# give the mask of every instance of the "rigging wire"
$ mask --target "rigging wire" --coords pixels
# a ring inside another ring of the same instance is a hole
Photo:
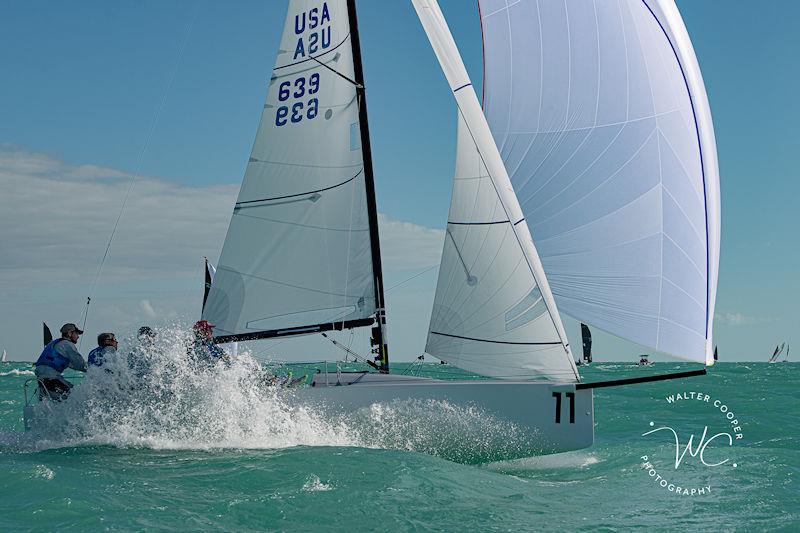
[[[199,11],[199,4],[195,4],[194,14],[188,24],[181,44],[160,101],[157,106],[143,145],[138,154],[134,173],[132,175],[116,220],[114,224],[95,276],[91,285],[83,313],[81,329],[85,330],[90,305],[113,241],[129,198],[141,170],[142,163],[155,131],[183,56]]]
[[[385,292],[389,292],[396,288],[430,271],[439,267],[438,264],[425,269],[422,271],[388,288]]]

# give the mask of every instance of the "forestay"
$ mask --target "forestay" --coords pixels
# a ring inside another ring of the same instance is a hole
[[[455,44],[436,1],[414,0],[414,5],[455,96],[459,110],[456,173],[443,253],[426,349],[428,353],[467,370],[494,377],[513,379],[543,378],[561,381],[576,381],[578,377],[561,322],[535,249],[506,172]]]
[[[480,0],[485,52],[485,112],[536,243],[560,311],[626,339],[693,361],[712,363],[712,332],[719,254],[719,180],[712,120],[701,75],[686,29],[672,0],[571,0],[567,2]]]
[[[365,325],[376,311],[364,169],[352,47],[346,1],[291,0],[278,53],[258,131],[203,316],[217,326],[214,334],[242,338],[260,333],[314,331],[314,325],[336,323]]]

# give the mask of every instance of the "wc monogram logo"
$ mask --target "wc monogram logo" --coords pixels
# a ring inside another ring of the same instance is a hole
[[[699,435],[683,432],[665,424],[649,423],[651,429],[641,435],[646,438],[666,447],[662,449],[668,451],[668,461],[664,451],[642,455],[642,468],[660,487],[676,495],[685,496],[700,496],[711,492],[712,486],[705,481],[701,487],[689,482],[680,483],[679,468],[691,462],[702,469],[737,468],[738,464],[730,459],[730,449],[743,438],[740,422],[729,406],[723,401],[701,392],[687,391],[665,397],[665,401],[672,407],[678,408],[699,402],[709,407],[716,416],[711,429],[706,424]],[[726,431],[717,432],[722,423]],[[674,449],[674,463],[672,453]],[[707,480],[707,476],[702,477]]]

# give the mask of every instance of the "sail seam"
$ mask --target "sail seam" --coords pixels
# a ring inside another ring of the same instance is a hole
[[[230,268],[219,266],[217,270],[225,270],[242,276],[247,277],[298,289],[332,296],[339,296],[357,299],[359,296],[327,291],[302,286],[279,281],[243,272],[239,272]]]
[[[294,66],[301,64],[326,55],[336,50],[342,46],[349,39],[351,34],[349,32],[341,42],[329,50],[317,56],[310,56],[309,58],[293,63],[285,65],[274,67],[273,72],[277,70]]]
[[[511,345],[529,345],[533,346],[544,345],[562,345],[562,341],[546,342],[519,342],[501,341],[468,337],[443,333],[441,332],[432,331],[429,333],[447,337],[480,342]]]
[[[295,194],[276,197],[244,201],[235,203],[235,207],[237,208],[246,204],[258,203],[290,198],[308,195],[327,191],[344,185],[354,180],[363,172],[363,167],[356,175],[342,182],[335,185],[320,189]]]
[[[346,228],[337,228],[318,226],[303,224],[292,222],[279,220],[239,213],[237,216],[246,218],[250,218],[258,220],[262,220],[278,224],[283,224],[302,228],[336,232],[366,232],[370,231],[369,228],[358,229]]]

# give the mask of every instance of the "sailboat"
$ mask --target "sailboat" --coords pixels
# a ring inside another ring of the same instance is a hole
[[[778,345],[777,345],[772,355],[769,359],[768,363],[774,363],[779,362],[779,359],[783,353],[783,352],[786,347],[786,343],[784,342]]]
[[[7,353],[5,349],[4,348],[2,355],[2,356],[0,359],[0,363],[4,364],[8,362],[7,359]]]
[[[355,0],[291,0],[261,120],[202,317],[216,325],[217,342],[249,341],[370,327],[374,371],[321,373],[296,397],[325,409],[353,411],[378,403],[408,400],[441,400],[457,406],[473,406],[536,437],[535,447],[513,451],[514,456],[577,450],[593,444],[593,388],[699,375],[703,370],[594,383],[581,383],[559,310],[622,337],[698,363],[712,364],[711,336],[717,272],[719,223],[718,182],[712,124],[700,73],[684,26],[672,1],[597,3],[590,25],[584,15],[525,2],[480,2],[485,54],[485,115],[437,2],[429,0],[412,1],[455,99],[458,118],[455,180],[425,352],[488,380],[448,381],[391,373],[373,170]],[[529,136],[520,142],[509,139],[520,131]]]
[[[591,332],[589,328],[585,323],[581,323],[582,349],[583,355],[583,359],[575,362],[578,366],[591,364],[592,360],[592,337]]]

